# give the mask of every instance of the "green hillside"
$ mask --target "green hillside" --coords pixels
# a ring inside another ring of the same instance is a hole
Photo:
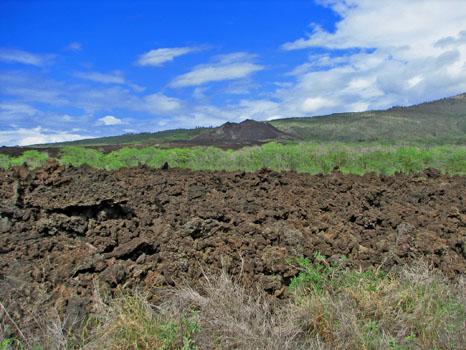
[[[466,143],[466,93],[457,96],[409,107],[397,107],[384,111],[371,111],[355,113],[344,113],[306,118],[291,118],[274,120],[269,123],[282,131],[299,136],[303,139],[309,140],[351,142],[370,141],[401,141],[446,142]]]
[[[93,146],[116,145],[129,145],[147,143],[167,142],[188,140],[201,133],[212,128],[196,128],[194,129],[176,129],[150,133],[124,134],[124,135],[80,140],[74,141],[35,145],[36,148],[45,147],[83,146]]]

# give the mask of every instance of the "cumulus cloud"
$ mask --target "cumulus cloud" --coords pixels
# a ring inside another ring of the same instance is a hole
[[[85,136],[87,135],[69,133],[66,131],[61,131],[44,129],[40,126],[35,128],[20,128],[12,130],[4,130],[0,131],[0,145],[11,146],[25,146],[34,144],[49,143],[71,141],[87,138],[91,138],[91,136]]]
[[[167,62],[173,61],[176,57],[200,50],[200,48],[196,47],[180,47],[176,48],[161,48],[152,50],[140,56],[139,57],[136,63],[141,66],[161,66]]]
[[[245,53],[235,53],[233,54],[217,56],[215,62],[211,64],[205,64],[197,66],[190,72],[177,77],[169,85],[173,87],[179,87],[196,86],[205,84],[211,82],[223,81],[228,80],[233,80],[247,77],[253,73],[264,69],[264,67],[251,62],[251,59],[255,56]]]
[[[321,114],[344,111],[385,108],[395,105],[407,105],[466,92],[466,33],[465,28],[466,8],[462,0],[437,1],[433,0],[395,0],[388,2],[365,0],[321,0],[320,3],[333,9],[341,18],[333,32],[329,32],[314,24],[310,33],[305,37],[283,44],[283,50],[301,50],[317,48],[323,48],[325,53],[310,56],[308,61],[294,68],[288,75],[296,78],[293,88],[277,90],[275,97],[281,99],[284,113],[294,115]]]
[[[113,116],[106,116],[99,119],[98,118],[99,123],[97,124],[101,125],[104,124],[102,125],[108,126],[119,125],[123,124],[122,120],[119,119]]]
[[[283,48],[289,50],[313,47],[325,47],[335,49],[360,48],[360,47],[375,48],[382,46],[389,47],[393,46],[410,48],[417,47],[424,47],[430,52],[434,52],[433,44],[442,38],[457,34],[465,29],[464,24],[466,9],[462,0],[439,1],[435,0],[413,0],[409,1],[397,0],[386,2],[367,0],[324,0],[320,3],[330,7],[342,17],[341,21],[337,23],[335,33],[329,33],[316,24],[312,25],[313,31],[306,37],[284,44]],[[412,50],[409,54],[423,56],[426,52],[416,52]]]
[[[35,54],[25,51],[16,49],[4,48],[0,48],[0,61],[11,63],[20,63],[30,65],[41,66],[46,65],[51,63],[55,55],[49,54]]]

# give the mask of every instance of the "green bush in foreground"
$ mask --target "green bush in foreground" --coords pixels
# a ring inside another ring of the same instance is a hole
[[[159,305],[151,305],[144,296],[135,292],[121,292],[115,297],[102,297],[96,288],[93,314],[78,336],[65,335],[60,329],[61,322],[58,318],[55,323],[44,328],[47,333],[41,341],[29,342],[24,338],[25,349],[163,349],[167,350],[226,349],[250,350],[267,349],[385,349],[389,350],[426,349],[462,349],[466,341],[465,323],[466,317],[466,287],[462,278],[455,282],[449,281],[439,272],[421,263],[411,266],[400,267],[388,273],[381,273],[378,269],[356,270],[330,263],[321,255],[316,253],[313,260],[302,258],[295,260],[302,272],[291,281],[289,298],[279,303],[274,303],[263,293],[246,289],[226,275],[205,277],[201,293],[187,286],[180,289],[171,289]]]
[[[278,171],[294,171],[311,174],[328,173],[337,165],[342,172],[360,175],[370,172],[392,176],[396,171],[410,174],[422,172],[427,166],[452,174],[466,174],[466,149],[453,146],[401,146],[374,144],[312,143],[308,142],[284,144],[271,142],[260,146],[248,147],[238,150],[223,150],[213,147],[205,147],[158,149],[154,147],[138,148],[125,148],[106,154],[94,149],[78,147],[64,147],[59,155],[58,160],[63,164],[78,166],[85,164],[98,169],[117,170],[123,167],[134,167],[140,165],[158,168],[166,162],[171,166],[199,170],[255,171],[265,167]],[[24,165],[34,168],[43,164],[49,156],[35,151],[28,151],[18,158],[0,157],[0,167],[7,168],[13,165]]]
[[[31,169],[34,169],[38,167],[43,166],[49,157],[46,153],[42,153],[35,150],[30,150],[25,152],[20,156],[15,158],[11,158],[5,155],[0,155],[0,167],[8,169],[11,166],[22,166],[24,165]]]

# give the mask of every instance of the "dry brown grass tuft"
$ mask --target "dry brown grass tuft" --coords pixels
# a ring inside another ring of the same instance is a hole
[[[410,267],[404,267],[385,275],[376,272],[352,271],[327,264],[321,268],[306,266],[288,300],[278,302],[262,292],[247,290],[226,274],[207,276],[201,292],[189,287],[169,290],[160,305],[151,305],[145,295],[134,292],[120,291],[115,297],[101,296],[99,287],[95,288],[93,313],[79,334],[68,334],[64,322],[56,313],[47,313],[49,318],[38,321],[40,326],[35,334],[24,328],[20,321],[4,311],[0,313],[0,349],[16,349],[23,345],[25,349],[80,349],[84,350],[105,349],[160,349],[164,350],[229,349],[253,350],[268,349],[384,349],[393,350],[426,349],[463,349],[466,342],[466,291],[464,277],[452,282],[422,262]]]
[[[194,337],[200,349],[298,349],[302,332],[295,324],[296,318],[284,308],[275,307],[266,295],[258,291],[252,293],[231,279],[226,273],[219,276],[206,278],[205,296],[190,288],[186,288],[173,294],[166,307],[180,310],[193,309],[198,310],[200,333]]]

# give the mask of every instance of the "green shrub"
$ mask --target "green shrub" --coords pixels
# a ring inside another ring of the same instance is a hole
[[[29,169],[34,169],[41,166],[45,164],[45,163],[49,157],[46,153],[42,153],[35,150],[30,150],[25,152],[20,156],[16,158],[11,159],[11,165],[14,166],[19,166],[26,165]]]
[[[200,170],[256,171],[264,167],[279,171],[295,171],[312,174],[329,173],[336,165],[344,175],[350,173],[360,175],[369,172],[386,175],[392,175],[397,171],[410,174],[422,172],[427,166],[454,174],[466,174],[466,149],[452,146],[401,146],[370,143],[355,144],[306,142],[285,144],[271,142],[260,146],[247,147],[237,150],[224,150],[213,147],[205,147],[158,149],[154,147],[138,148],[125,147],[105,155],[98,150],[80,147],[66,147],[61,150],[58,159],[61,163],[76,166],[87,164],[95,168],[110,170],[117,170],[123,167],[133,167],[141,165],[159,168],[167,161],[170,166]],[[31,168],[43,165],[49,156],[32,149],[16,159],[0,154],[0,167],[7,168],[13,165],[26,165]]]
[[[92,167],[100,169],[104,169],[105,165],[104,161],[105,157],[103,153],[93,149],[81,147],[74,147],[66,147],[62,149],[59,155],[59,162],[63,164],[74,165],[72,166],[78,167],[84,164],[87,164]]]
[[[10,167],[11,163],[11,159],[8,155],[0,154],[0,168],[8,169]]]

